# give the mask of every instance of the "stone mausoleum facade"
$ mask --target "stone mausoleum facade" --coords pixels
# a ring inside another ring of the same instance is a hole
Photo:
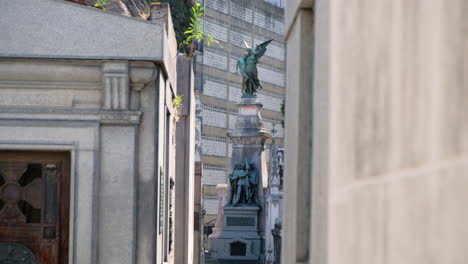
[[[68,2],[49,0],[0,1],[0,262],[17,263],[18,258],[25,263],[71,264],[148,263],[193,263],[193,205],[194,195],[189,178],[193,175],[194,127],[193,82],[190,61],[177,58],[177,48],[170,15],[161,21],[146,21]],[[184,94],[184,107],[177,111],[172,101],[176,94]]]

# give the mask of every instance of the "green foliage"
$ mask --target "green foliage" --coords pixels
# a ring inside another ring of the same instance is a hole
[[[185,38],[179,45],[180,48],[183,49],[188,57],[193,57],[194,54],[194,50],[202,47],[205,41],[207,46],[209,46],[213,43],[220,43],[209,34],[204,34],[203,30],[203,23],[202,18],[204,14],[204,7],[202,7],[200,3],[196,3],[196,5],[191,8],[192,12],[192,17],[191,15],[189,26],[185,32],[184,30]]]
[[[174,99],[173,98],[173,103],[174,107],[180,107],[182,106],[183,96],[184,95],[176,95]]]
[[[162,0],[159,2],[167,3],[170,5],[172,18],[175,32],[176,34],[177,43],[182,43],[185,38],[184,32],[188,27],[190,22],[192,3],[192,1],[188,0]]]
[[[95,5],[94,3],[94,7],[98,7],[102,9],[102,10],[106,10],[106,6],[105,8],[106,5],[110,5],[110,4],[109,0],[96,0]]]
[[[172,102],[174,107],[175,112],[175,116],[174,118],[176,122],[178,122],[182,114],[182,107],[183,95],[176,95]]]

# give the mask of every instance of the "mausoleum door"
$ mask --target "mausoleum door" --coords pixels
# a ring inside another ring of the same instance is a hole
[[[34,263],[45,264],[68,263],[68,236],[69,214],[69,187],[70,183],[69,170],[69,153],[59,152],[20,152],[0,151],[0,263],[20,263],[25,264]]]

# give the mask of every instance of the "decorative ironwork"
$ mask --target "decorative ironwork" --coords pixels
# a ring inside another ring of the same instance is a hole
[[[40,211],[42,208],[42,184],[43,182],[41,176],[42,164],[7,163],[5,164],[0,164],[0,174],[3,183],[0,189],[0,199],[3,205],[0,211],[0,223],[36,223],[40,222]]]
[[[160,234],[163,232],[164,218],[165,191],[165,187],[164,174],[162,170],[163,169],[160,169],[159,178],[159,232]]]
[[[69,200],[69,153],[49,152],[24,152],[0,151],[0,264],[14,264],[43,263],[51,264],[68,263],[68,240],[69,212],[68,208]]]
[[[57,166],[54,164],[47,164],[45,167],[45,179],[44,186],[45,190],[44,195],[44,224],[56,224],[57,220],[58,196],[57,198],[58,192],[58,188]]]
[[[174,229],[174,210],[173,205],[174,201],[174,192],[175,182],[171,177],[170,181],[169,204],[169,242],[168,240],[169,247],[169,251],[170,253],[173,249]]]
[[[34,254],[30,249],[21,244],[17,243],[0,243],[0,264],[34,264],[38,263]]]

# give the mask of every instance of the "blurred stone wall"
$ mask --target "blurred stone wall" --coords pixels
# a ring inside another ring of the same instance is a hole
[[[371,0],[333,1],[316,0],[312,9],[312,1],[289,1],[286,8],[287,54],[286,165],[286,215],[284,232],[283,263],[412,264],[433,263],[466,264],[468,237],[468,213],[465,208],[468,201],[468,75],[468,2],[461,0],[446,1],[438,0],[404,0],[382,1]],[[314,43],[314,58],[304,59],[307,46],[303,43]],[[300,128],[312,130],[311,139]],[[304,69],[312,70],[313,59],[313,76]]]

